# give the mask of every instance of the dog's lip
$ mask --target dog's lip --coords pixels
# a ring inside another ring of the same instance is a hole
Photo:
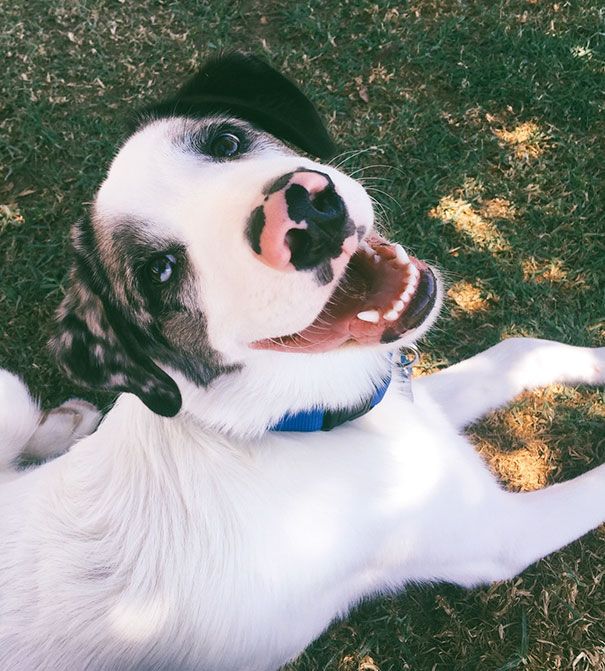
[[[418,327],[430,313],[436,301],[437,281],[430,267],[425,263],[407,254],[400,245],[390,243],[373,231],[359,245],[349,262],[338,285],[324,308],[311,325],[297,333],[264,339],[251,344],[251,348],[289,351],[312,352],[328,351],[346,345],[375,345],[381,343],[394,342],[410,331]]]

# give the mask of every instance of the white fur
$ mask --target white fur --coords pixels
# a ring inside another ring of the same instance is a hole
[[[23,447],[34,433],[40,417],[40,410],[38,405],[31,397],[20,379],[8,371],[0,369],[0,435],[2,442],[2,449],[0,453],[0,472],[9,470],[20,455]]]
[[[241,440],[204,428],[186,412],[171,420],[155,416],[132,395],[123,395],[95,433],[75,445],[69,453],[21,476],[0,489],[1,566],[0,577],[0,657],[2,669],[152,669],[273,670],[303,650],[329,623],[366,595],[402,588],[407,581],[448,580],[467,586],[511,577],[529,564],[587,532],[605,519],[605,466],[571,481],[529,494],[505,493],[455,426],[504,402],[511,395],[538,382],[604,382],[605,353],[534,340],[509,340],[445,372],[417,380],[413,406],[394,387],[370,414],[328,433],[300,434],[268,433],[257,439]],[[503,386],[489,385],[472,394],[466,386],[467,378],[485,369],[498,376]],[[25,404],[14,416],[15,422],[28,416]],[[548,366],[556,361],[558,370],[549,378]],[[580,361],[575,370],[559,363]],[[447,393],[446,406],[434,403]],[[209,411],[218,415],[218,399]]]
[[[249,343],[266,337],[297,332],[312,322],[333,292],[337,280],[322,287],[318,287],[312,273],[282,272],[259,262],[243,232],[249,215],[263,200],[262,189],[286,173],[301,167],[317,170],[318,165],[285,149],[278,141],[258,143],[249,153],[249,158],[220,164],[182,152],[176,141],[192,124],[183,120],[155,121],[132,137],[120,151],[97,195],[95,209],[97,218],[104,223],[99,229],[100,235],[109,235],[116,224],[129,215],[144,223],[148,232],[161,238],[172,234],[187,243],[190,258],[197,272],[211,343],[229,361],[240,361],[249,355]],[[346,202],[350,217],[370,230],[373,218],[371,201],[360,184],[334,168],[322,165],[321,170],[333,179],[338,192]],[[296,295],[304,295],[305,301],[291,299]]]
[[[158,122],[139,134],[121,151],[96,201],[97,234],[102,237],[120,216],[152,217],[162,234],[167,230],[185,240],[196,270],[212,346],[243,369],[215,379],[207,388],[197,387],[173,370],[183,396],[183,410],[172,420],[155,415],[133,395],[123,394],[95,432],[77,442],[69,452],[34,469],[17,472],[9,470],[38,427],[39,409],[16,377],[0,372],[0,466],[11,478],[0,487],[0,667],[1,671],[136,670],[272,671],[297,655],[337,617],[343,615],[364,596],[403,588],[408,581],[448,580],[466,586],[509,578],[539,558],[576,539],[605,520],[605,465],[566,483],[525,495],[504,492],[459,429],[527,388],[556,382],[604,383],[605,352],[528,339],[509,340],[450,369],[416,381],[412,404],[394,380],[383,402],[366,415],[326,433],[268,433],[264,429],[286,411],[316,405],[349,406],[368,394],[386,367],[385,347],[347,348],[319,355],[249,350],[253,339],[294,331],[314,319],[333,287],[320,287],[303,273],[280,273],[258,262],[244,243],[242,229],[262,185],[304,161],[274,146],[250,161],[223,165],[223,176],[242,185],[241,194],[228,200],[226,187],[203,161],[171,153],[171,127]],[[371,224],[367,198],[349,178],[332,171],[335,182],[355,215]],[[215,226],[209,192],[226,208],[224,221]],[[76,440],[70,413],[57,413],[52,422],[65,418],[67,435]],[[165,178],[156,176],[160,162]],[[309,303],[291,299],[303,295]]]

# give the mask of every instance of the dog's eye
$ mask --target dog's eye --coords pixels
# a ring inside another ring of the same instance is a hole
[[[232,133],[225,132],[218,135],[212,142],[210,148],[212,155],[219,158],[228,158],[238,154],[240,147],[240,138]]]
[[[168,282],[173,275],[176,267],[176,258],[170,254],[165,254],[152,259],[147,266],[147,272],[148,276],[154,284],[162,284]]]

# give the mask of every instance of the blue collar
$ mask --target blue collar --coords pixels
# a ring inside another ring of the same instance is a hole
[[[365,414],[374,407],[381,402],[391,382],[392,375],[390,370],[388,376],[383,380],[381,385],[375,389],[373,395],[355,407],[338,410],[334,410],[323,408],[315,408],[293,413],[288,412],[269,430],[276,431],[289,431],[312,432],[320,430],[328,431],[346,422],[357,418]],[[402,380],[409,391],[412,367],[419,357],[416,349],[412,348],[405,348],[414,352],[411,356],[401,349],[400,361],[395,362],[400,372]],[[408,390],[408,395],[411,399],[411,394]]]
[[[334,410],[322,408],[315,408],[293,413],[288,412],[274,425],[269,429],[273,431],[294,431],[311,432],[320,430],[327,431],[345,422],[361,416],[365,414],[382,400],[391,382],[391,373],[389,372],[388,379],[384,380],[381,386],[376,389],[372,397],[352,408],[347,408],[339,410]]]

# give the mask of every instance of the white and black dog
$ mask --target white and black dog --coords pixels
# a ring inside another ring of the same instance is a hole
[[[75,400],[42,415],[17,376],[0,372],[0,667],[1,671],[136,670],[271,671],[296,656],[335,619],[366,596],[403,588],[407,581],[449,581],[468,586],[511,577],[530,564],[605,521],[605,464],[572,481],[527,494],[505,492],[461,433],[461,428],[527,388],[557,382],[604,383],[605,349],[592,350],[538,340],[512,339],[440,373],[415,380],[411,399],[395,353],[421,336],[437,316],[442,290],[436,271],[375,233],[371,203],[362,186],[334,168],[299,156],[288,144],[325,159],[334,148],[311,103],[285,78],[255,58],[233,53],[210,62],[171,99],[143,112],[135,131],[118,152],[88,214],[74,229],[75,262],[52,347],[74,381],[91,388],[124,391],[97,429],[97,411]],[[22,468],[25,459],[46,460],[37,467]]]

